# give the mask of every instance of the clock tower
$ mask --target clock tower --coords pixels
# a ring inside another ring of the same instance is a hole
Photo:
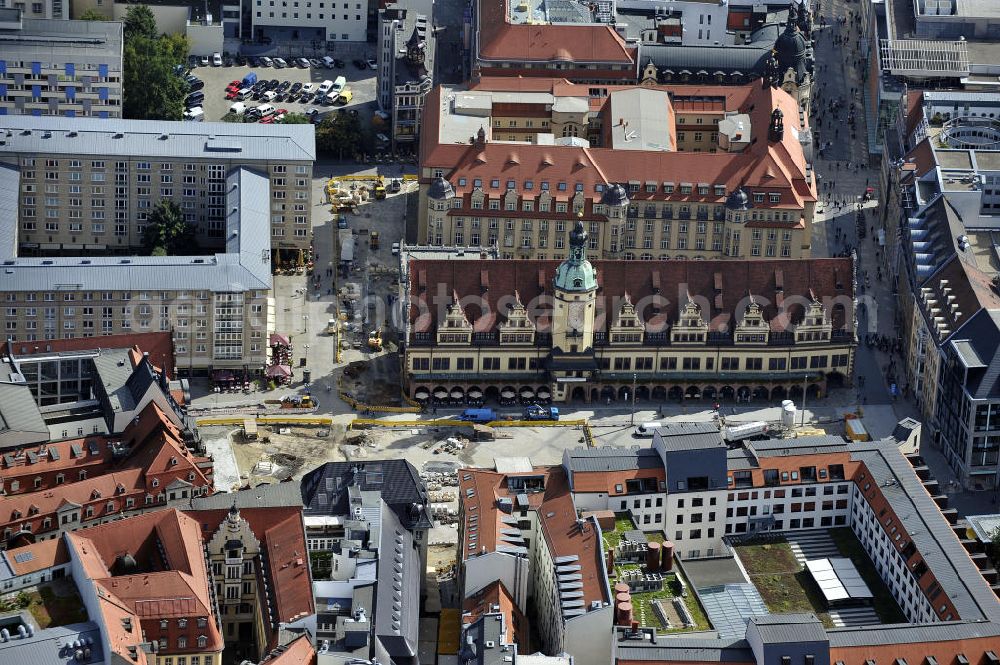
[[[597,271],[586,258],[586,245],[588,237],[583,222],[578,220],[574,229],[570,234],[569,257],[558,266],[554,280],[554,303],[552,325],[553,356],[583,353],[593,357],[594,326],[597,289]]]

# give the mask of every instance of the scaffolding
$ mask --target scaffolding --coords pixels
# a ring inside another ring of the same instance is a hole
[[[931,40],[892,40],[882,39],[880,43],[880,57],[882,69],[896,76],[915,78],[960,78],[969,76],[969,63],[967,43],[963,40],[955,41]]]

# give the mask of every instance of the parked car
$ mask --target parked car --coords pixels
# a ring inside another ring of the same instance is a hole
[[[244,118],[246,122],[254,122],[258,120],[261,116],[260,112],[258,111],[256,107],[251,107],[244,112]]]
[[[288,66],[288,64],[283,58],[277,57],[272,59],[272,62],[275,68],[284,68]]]
[[[234,100],[238,98],[239,92],[238,90],[227,90],[225,97],[228,100]]]
[[[316,89],[316,93],[320,94],[325,96],[334,86],[334,82],[330,80],[324,80]]]
[[[325,64],[319,60],[315,58],[313,58],[308,60],[308,63],[309,61],[311,67],[316,68],[322,68]]]
[[[354,59],[352,62],[356,68],[360,70],[364,70],[368,68],[366,60],[360,59]]]
[[[280,84],[279,80],[277,79],[273,79],[268,82],[267,90],[276,90]]]
[[[188,58],[188,67],[191,68],[198,66],[199,58],[195,55],[190,55]]]
[[[296,93],[300,92],[303,88],[303,84],[300,82],[296,82],[291,85],[290,92],[295,93]]]
[[[368,68],[372,70],[376,70],[378,65],[377,64],[377,60],[373,58],[368,58],[366,61]]]
[[[271,102],[276,98],[278,93],[272,90],[266,92],[262,95],[262,99],[267,102]]]
[[[274,106],[270,104],[264,104],[255,108],[260,114],[263,117],[273,116],[276,110]]]
[[[232,57],[228,56],[224,56],[223,59],[223,66],[227,67],[231,67],[234,65],[234,61]]]
[[[273,116],[264,116],[259,122],[262,124],[273,124],[275,121],[275,117]]]
[[[199,59],[199,66],[208,66],[209,64],[209,58],[206,56],[201,56]]]
[[[273,63],[272,59],[266,56],[262,56],[260,59],[261,66],[266,67],[272,67]]]
[[[222,66],[223,62],[222,57],[220,53],[216,52],[212,56],[211,62],[212,66]]]
[[[193,82],[189,82],[189,92],[198,91],[202,90],[204,87],[204,82],[199,79],[195,79]]]
[[[239,80],[234,80],[229,83],[226,88],[227,91],[232,90],[237,90],[241,89],[243,82]]]
[[[291,86],[292,85],[290,81],[283,81],[277,86],[277,90],[283,92],[289,90]]]
[[[310,82],[304,84],[301,88],[301,92],[305,94],[310,94],[314,92],[317,88],[317,84]]]
[[[300,57],[295,61],[298,66],[306,69],[310,68],[311,64],[310,60],[304,57]]]
[[[334,67],[338,69],[342,69],[346,67],[346,65],[344,61],[340,59],[334,59]]]
[[[185,111],[183,115],[183,119],[187,121],[204,121],[204,112],[201,106],[197,106],[195,107],[189,108]]]
[[[378,133],[377,135],[376,133],[376,138],[379,142],[384,143],[389,143],[390,141],[389,137],[382,133]]]
[[[247,65],[247,58],[241,55],[237,55],[234,59],[235,65],[241,67]]]
[[[347,82],[345,76],[338,76],[334,81],[331,88],[328,90],[331,92],[335,92],[340,93],[345,89]]]
[[[353,94],[351,90],[345,88],[340,94],[336,102],[337,104],[344,105],[348,104],[353,98]]]
[[[253,67],[257,67],[261,66],[261,59],[256,56],[250,56],[246,59],[248,64]]]

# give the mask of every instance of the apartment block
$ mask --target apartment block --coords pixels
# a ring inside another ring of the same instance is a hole
[[[574,84],[557,78],[483,78],[467,87],[441,87],[428,94],[422,127],[418,242],[433,245],[497,246],[504,259],[560,259],[566,256],[566,234],[578,220],[586,224],[591,255],[607,259],[809,258],[817,185],[811,163],[812,137],[807,116],[786,91],[756,84],[738,87]]]
[[[328,42],[364,42],[368,39],[369,3],[365,1],[351,0],[347,2],[324,0],[303,0],[297,4],[279,3],[272,4],[272,0],[247,0],[243,6],[244,16],[249,15],[252,35],[245,35],[253,39],[278,38],[301,40],[307,44],[311,41]]]
[[[122,59],[123,45],[122,22],[68,20],[68,2],[61,0],[47,0],[43,2],[13,3],[20,8],[2,9],[4,0],[0,0],[0,116],[12,115],[117,118],[122,116]]]
[[[215,367],[257,371],[266,362],[268,293],[271,287],[271,248],[266,234],[268,207],[271,202],[268,176],[245,168],[234,168],[219,184],[224,213],[224,246],[220,253],[190,256],[96,257],[16,258],[14,233],[6,235],[5,268],[0,288],[5,307],[5,330],[7,341],[28,343],[68,338],[161,331],[171,332],[184,374],[206,374]],[[8,169],[5,174],[16,184],[18,172]],[[48,243],[46,249],[60,247],[59,243]],[[85,246],[81,249],[98,251],[96,246]],[[72,251],[82,253],[79,245]]]
[[[60,19],[65,20],[70,18],[71,10],[71,3],[60,0],[44,0],[40,2],[30,2],[18,0],[0,0],[0,9],[11,9],[20,10],[22,17],[26,19]]]
[[[253,211],[266,215],[275,260],[292,259],[311,242],[311,177],[315,153],[314,130],[311,125],[274,125],[140,121],[101,122],[95,119],[9,116],[0,121],[0,167],[4,196],[17,198],[16,248],[23,254],[54,252],[107,252],[126,253],[140,246],[147,216],[160,200],[174,201],[182,210],[186,221],[196,226],[198,243],[204,251],[222,247],[231,239],[226,233],[232,206],[226,205],[230,174],[241,169],[264,176],[269,193],[262,209]]]

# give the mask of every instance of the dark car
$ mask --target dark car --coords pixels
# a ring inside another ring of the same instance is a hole
[[[233,58],[229,56],[225,56],[223,59],[223,66],[228,67],[234,66],[234,62]]]
[[[197,67],[199,63],[198,57],[194,55],[190,55],[188,59],[188,66],[191,68]]]
[[[192,108],[197,106],[201,106],[204,102],[204,97],[198,97],[190,96],[185,100],[185,104],[186,108]]]
[[[299,82],[295,82],[295,83],[291,85],[290,90],[291,93],[298,93],[299,90],[301,90],[303,84]]]
[[[343,60],[339,59],[334,59],[334,64],[335,68],[340,69],[341,69],[345,68],[346,64]]]
[[[241,55],[237,55],[234,59],[236,65],[241,67],[247,65],[247,59]]]
[[[271,79],[268,83],[268,90],[275,90],[279,87],[280,83],[277,79]]]
[[[260,61],[257,56],[247,56],[247,64],[253,67],[260,67]]]
[[[277,88],[277,90],[283,92],[288,90],[291,86],[292,85],[290,81],[282,81]]]
[[[189,92],[201,91],[204,87],[204,82],[200,80],[196,80],[189,83]]]
[[[288,94],[281,92],[279,92],[272,101],[272,102],[276,103],[288,101]]]
[[[368,66],[367,62],[363,59],[354,59],[352,62],[357,69],[362,70],[367,70]]]

